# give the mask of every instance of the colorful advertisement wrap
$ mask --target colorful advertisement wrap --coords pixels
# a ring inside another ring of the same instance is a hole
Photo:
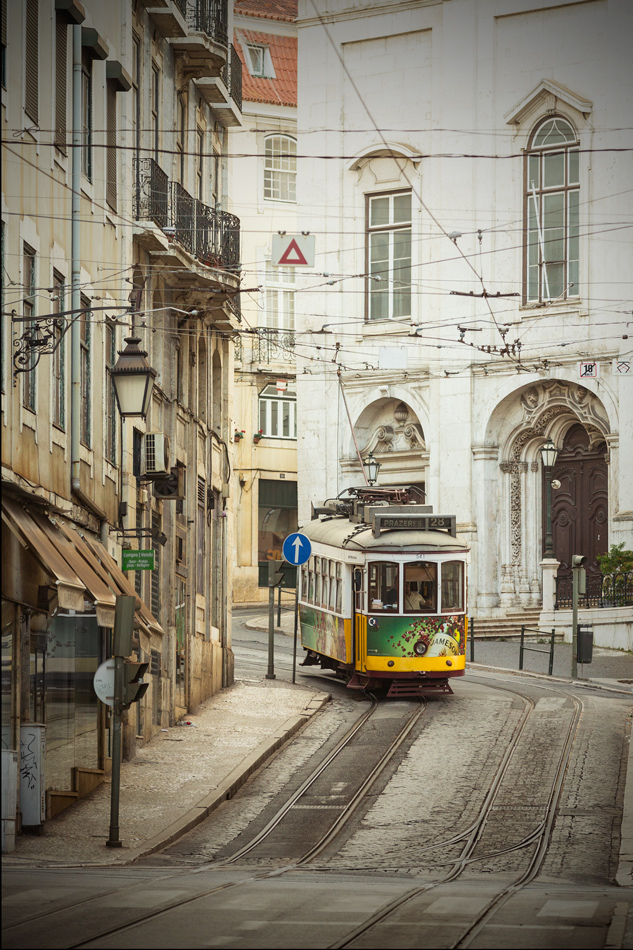
[[[367,623],[367,656],[414,657],[451,657],[465,654],[465,615],[453,615],[440,617],[403,616],[389,617],[369,616]]]
[[[318,653],[337,659],[344,663],[350,662],[347,655],[344,625],[344,618],[301,604],[300,611],[301,641],[303,646]]]

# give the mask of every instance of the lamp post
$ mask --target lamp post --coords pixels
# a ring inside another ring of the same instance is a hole
[[[119,352],[119,358],[111,371],[120,417],[139,417],[144,419],[148,414],[154,382],[157,373],[147,362],[147,352],[139,348],[140,337],[132,336],[125,339],[126,345],[125,349]]]
[[[122,529],[122,520],[125,515],[126,506],[123,502],[123,421],[126,417],[146,418],[150,406],[153,387],[157,372],[147,362],[147,352],[139,348],[140,338],[133,335],[125,339],[126,348],[119,352],[119,357],[111,372],[112,380],[121,421],[120,426],[120,441],[121,449],[119,497],[119,525]]]
[[[377,480],[378,474],[381,464],[381,463],[374,459],[373,452],[370,453],[363,463],[369,485],[373,486]]]
[[[546,534],[544,558],[549,559],[554,558],[552,529],[551,508],[552,474],[558,453],[558,449],[549,437],[548,440],[540,449],[541,458],[546,480]]]

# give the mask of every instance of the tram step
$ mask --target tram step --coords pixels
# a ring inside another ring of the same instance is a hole
[[[436,692],[454,694],[448,680],[426,680],[422,682],[392,681],[390,688],[387,694],[388,697],[403,697],[407,696],[418,697],[422,695],[426,692]]]

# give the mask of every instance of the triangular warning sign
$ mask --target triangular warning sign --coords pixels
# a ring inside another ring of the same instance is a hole
[[[293,238],[279,260],[279,264],[292,264],[307,265],[308,263],[294,238]]]

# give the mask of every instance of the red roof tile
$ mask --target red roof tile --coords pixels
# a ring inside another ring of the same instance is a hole
[[[296,106],[297,102],[297,38],[241,29],[235,37],[234,43],[241,60],[243,68],[242,81],[242,98],[247,101]],[[274,79],[254,76],[250,74],[240,40],[250,43],[268,47],[276,75]]]
[[[292,21],[297,17],[298,9],[298,0],[236,0],[234,8],[235,13],[245,15],[271,19]]]

